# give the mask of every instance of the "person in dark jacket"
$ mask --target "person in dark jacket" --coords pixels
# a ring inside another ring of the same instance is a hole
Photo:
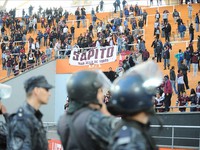
[[[116,72],[113,71],[111,67],[110,66],[108,74],[107,75],[107,76],[110,80],[112,82],[115,80],[116,76]]]
[[[173,65],[170,70],[170,81],[173,89],[176,94],[178,93],[176,86],[176,82],[175,84],[176,80],[176,75],[174,69],[175,71],[175,67]]]
[[[187,68],[188,66],[188,70],[190,73],[190,67],[191,57],[192,55],[189,47],[187,47],[185,52],[184,53],[184,57]]]
[[[170,54],[168,46],[166,46],[165,45],[163,54],[164,64],[164,70],[166,70],[166,66],[169,70],[170,64]]]
[[[27,97],[27,101],[23,106],[19,108],[17,112],[10,115],[8,119],[8,142],[7,147],[8,145],[8,150],[14,150],[12,149],[21,150],[48,150],[48,143],[46,135],[46,131],[44,127],[43,128],[42,118],[42,114],[39,110],[40,106],[48,103],[48,101],[50,94],[49,90],[54,87],[48,83],[44,76],[35,76],[37,77],[32,77],[27,80],[24,85]]]
[[[186,88],[187,89],[189,89],[188,80],[187,72],[188,70],[187,66],[183,63],[183,59],[180,63],[181,63],[179,68],[182,72],[183,73],[183,77]]]
[[[194,32],[193,23],[191,23],[189,29],[190,41],[191,43],[194,39]]]

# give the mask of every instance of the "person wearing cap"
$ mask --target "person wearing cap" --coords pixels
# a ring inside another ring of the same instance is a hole
[[[84,71],[80,71],[73,74],[69,79],[67,83],[67,90],[69,101],[69,105],[67,111],[60,117],[57,128],[61,141],[64,150],[70,150],[74,149],[85,150],[105,150],[108,144],[109,136],[115,124],[115,118],[107,116],[105,114],[109,115],[106,109],[104,101],[104,95],[107,89],[109,91],[110,82],[108,78],[100,71],[92,71],[86,70]]]
[[[47,150],[48,148],[48,143],[46,135],[46,132],[43,126],[42,120],[42,114],[39,109],[42,105],[47,104],[50,96],[49,90],[54,87],[53,86],[49,84],[44,76],[36,76],[30,78],[25,82],[24,86],[27,98],[25,104],[19,108],[16,112],[10,115],[8,119],[8,135],[7,140],[8,138],[7,149],[10,150]]]

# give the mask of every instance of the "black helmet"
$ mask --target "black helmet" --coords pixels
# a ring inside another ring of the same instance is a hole
[[[154,72],[154,76],[150,77],[148,77],[147,70],[148,72],[151,67],[152,64],[151,60],[150,63],[145,63],[146,67],[150,67],[148,69],[143,66],[145,65],[137,65],[137,67],[133,67],[133,70],[132,68],[120,78],[115,81],[111,87],[111,99],[107,106],[109,112],[114,115],[127,116],[135,114],[139,112],[144,111],[148,112],[152,110],[153,110],[153,103],[152,99],[156,91],[156,86],[158,86],[158,84],[162,83],[162,74]],[[144,71],[143,75],[140,73]],[[150,70],[154,71],[156,70],[152,69]],[[142,69],[146,69],[146,71],[145,71]],[[154,68],[155,66],[153,62]],[[146,76],[144,75],[147,74]],[[151,84],[153,83],[154,85]]]
[[[80,71],[72,75],[68,81],[67,86],[67,90],[68,96],[70,101],[75,101],[79,103],[86,104],[93,103],[97,103],[98,105],[97,94],[99,88],[104,88],[106,85],[108,90],[109,89],[110,83],[107,77],[100,71],[90,71],[86,70],[84,71]]]
[[[139,74],[134,74],[136,75],[125,76],[127,77],[122,78],[113,84],[112,88],[111,89],[111,100],[107,106],[109,111],[114,115],[131,115],[140,111],[148,110],[153,107],[153,103],[152,100],[153,94],[148,92],[143,86],[144,81],[143,80]]]

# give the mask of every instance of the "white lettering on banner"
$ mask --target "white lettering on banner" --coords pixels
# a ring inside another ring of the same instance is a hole
[[[69,61],[70,65],[80,66],[84,66],[92,64],[101,64],[108,63],[116,61],[117,50],[117,46],[110,46],[108,47],[96,48],[88,50],[87,52],[81,53],[78,52],[74,50],[72,50]]]

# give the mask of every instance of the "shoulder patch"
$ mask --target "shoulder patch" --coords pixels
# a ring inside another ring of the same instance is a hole
[[[118,145],[122,145],[127,144],[131,142],[131,129],[126,126],[122,126],[122,127],[119,131],[117,137],[118,137],[117,141]]]

